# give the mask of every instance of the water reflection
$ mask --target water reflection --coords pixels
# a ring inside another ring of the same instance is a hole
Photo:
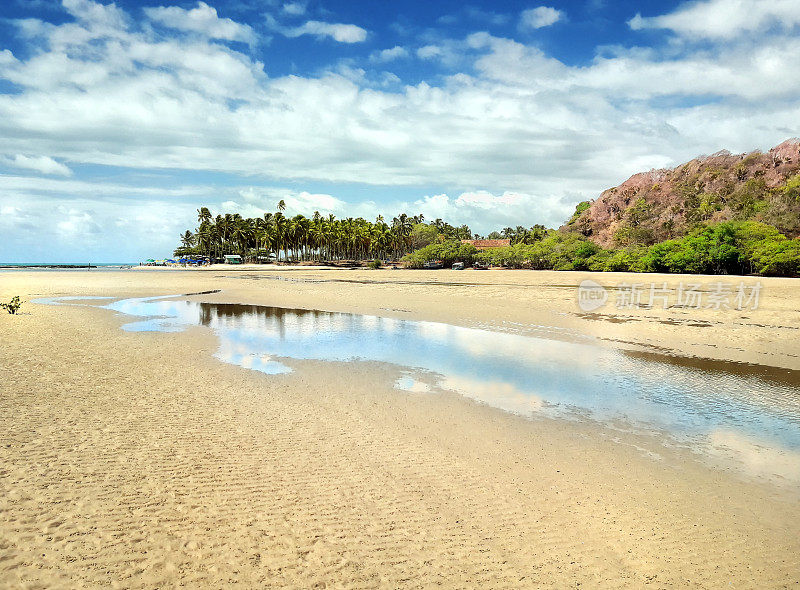
[[[250,305],[214,304],[153,298],[121,300],[106,307],[144,319],[124,326],[126,330],[176,331],[192,325],[208,326],[219,336],[220,346],[216,356],[224,361],[272,374],[291,371],[280,359],[309,359],[329,361],[379,361],[404,367],[406,373],[394,386],[416,393],[438,390],[450,390],[495,407],[525,415],[540,413],[562,416],[585,416],[608,422],[623,421],[641,431],[651,429],[663,431],[741,456],[743,460],[760,456],[780,466],[779,474],[791,474],[800,449],[800,395],[794,372],[785,379],[744,369],[734,363],[716,364],[714,370],[652,355],[633,355],[589,344],[557,341],[442,324],[359,315]],[[770,450],[758,456],[757,447]]]
[[[427,393],[431,391],[430,385],[409,375],[404,375],[396,380],[395,385],[396,388],[413,393]]]
[[[757,477],[778,477],[791,482],[800,482],[800,451],[784,448],[776,445],[768,446],[761,440],[733,430],[716,429],[709,434],[707,450],[713,455],[723,459],[732,460],[752,476]]]
[[[109,296],[57,296],[53,297],[44,297],[32,299],[31,302],[33,303],[49,305],[82,305],[74,302],[79,301],[110,300],[114,298]]]

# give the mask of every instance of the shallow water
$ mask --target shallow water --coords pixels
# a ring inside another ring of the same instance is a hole
[[[82,301],[107,300],[115,298],[108,296],[59,296],[55,297],[50,297],[36,298],[31,300],[32,303],[51,305],[82,305],[75,302]]]
[[[800,393],[796,372],[766,369],[734,363],[689,361],[652,354],[635,355],[587,343],[567,342],[437,323],[361,315],[249,305],[205,303],[164,298],[122,299],[104,307],[142,319],[122,326],[127,331],[179,331],[194,325],[210,327],[220,340],[216,357],[223,361],[271,374],[289,373],[288,358],[346,362],[373,361],[395,364],[404,370],[394,386],[418,394],[442,390],[453,391],[486,404],[523,415],[544,415],[563,418],[587,418],[639,433],[667,433],[673,442],[720,456],[732,457],[755,473],[800,482]]]

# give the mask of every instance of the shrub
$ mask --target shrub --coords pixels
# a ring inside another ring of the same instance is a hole
[[[503,266],[511,268],[526,268],[540,270],[589,270],[589,259],[602,249],[595,244],[576,234],[552,232],[542,240],[529,244],[519,243],[509,247],[492,249],[479,253],[476,258],[483,262],[497,266]]]
[[[764,240],[754,248],[751,261],[755,271],[760,274],[778,276],[796,276],[800,274],[800,241],[787,239],[783,236],[784,240]]]
[[[612,250],[600,250],[587,261],[589,270],[596,271],[619,272],[644,272],[648,270],[645,263],[645,256],[648,250],[646,247],[631,247]]]
[[[585,211],[590,208],[592,202],[588,201],[579,202],[570,220],[567,223],[567,225],[571,225],[575,223],[575,222],[581,215]]]
[[[439,232],[435,226],[422,223],[419,223],[413,226],[410,238],[411,246],[414,250],[422,248],[437,241],[439,234]]]
[[[683,238],[665,241],[649,247],[641,258],[641,270],[655,272],[724,274],[742,274],[750,272],[768,275],[792,276],[800,273],[800,243],[790,240],[774,227],[754,221],[720,223],[708,226],[702,226]]]
[[[378,258],[374,260],[370,261],[367,265],[368,268],[373,269],[380,269],[381,267],[381,262]]]
[[[0,303],[0,309],[4,309],[10,314],[16,314],[20,308],[21,304],[19,296],[14,296],[9,303]]]
[[[441,260],[445,266],[451,265],[455,262],[463,262],[469,266],[473,263],[478,252],[476,248],[470,244],[463,244],[458,240],[449,240],[444,242],[431,244],[415,251],[403,257],[403,261],[411,268],[420,268],[427,262],[437,260]]]
[[[459,260],[469,264],[476,260],[496,266],[548,270],[573,270],[725,274],[759,273],[764,275],[793,276],[800,275],[800,241],[789,239],[773,226],[755,221],[734,221],[699,226],[691,233],[681,238],[669,240],[648,246],[634,245],[616,249],[605,250],[582,236],[573,233],[551,232],[543,239],[531,244],[518,243],[511,246],[478,252],[471,246],[465,246],[456,241],[434,244],[418,250],[403,259],[413,268],[418,268],[430,260],[442,260],[446,265]]]

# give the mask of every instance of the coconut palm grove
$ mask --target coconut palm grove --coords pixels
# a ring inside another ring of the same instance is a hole
[[[254,262],[275,259],[285,261],[353,261],[398,259],[418,248],[437,242],[442,243],[480,237],[465,225],[455,227],[439,219],[425,225],[423,215],[400,214],[388,222],[380,215],[374,223],[361,218],[336,219],[333,215],[323,216],[317,211],[310,218],[303,215],[284,216],[285,204],[280,200],[275,213],[265,213],[261,218],[244,218],[238,214],[228,214],[213,216],[207,207],[198,208],[198,228],[193,232],[188,230],[181,236],[182,246],[175,250],[175,256],[203,255],[217,260],[227,254],[237,254],[247,261]],[[524,239],[526,233],[532,231],[521,228],[505,228],[502,233],[503,237]]]

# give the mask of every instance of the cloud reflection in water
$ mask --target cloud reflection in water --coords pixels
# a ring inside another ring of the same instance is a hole
[[[191,325],[209,326],[220,339],[217,355],[220,360],[271,374],[290,372],[280,359],[303,359],[346,362],[363,360],[390,363],[407,369],[395,386],[418,394],[436,388],[453,391],[489,405],[524,415],[541,412],[563,416],[586,415],[601,421],[623,420],[640,429],[665,430],[676,436],[712,443],[712,447],[740,448],[741,460],[779,463],[781,473],[792,473],[792,463],[800,450],[800,392],[795,386],[735,372],[713,371],[641,358],[592,344],[564,342],[437,323],[252,305],[216,304],[150,298],[117,301],[106,307],[144,319],[124,326],[126,330],[175,331]],[[771,449],[772,453],[754,453],[754,448]]]

